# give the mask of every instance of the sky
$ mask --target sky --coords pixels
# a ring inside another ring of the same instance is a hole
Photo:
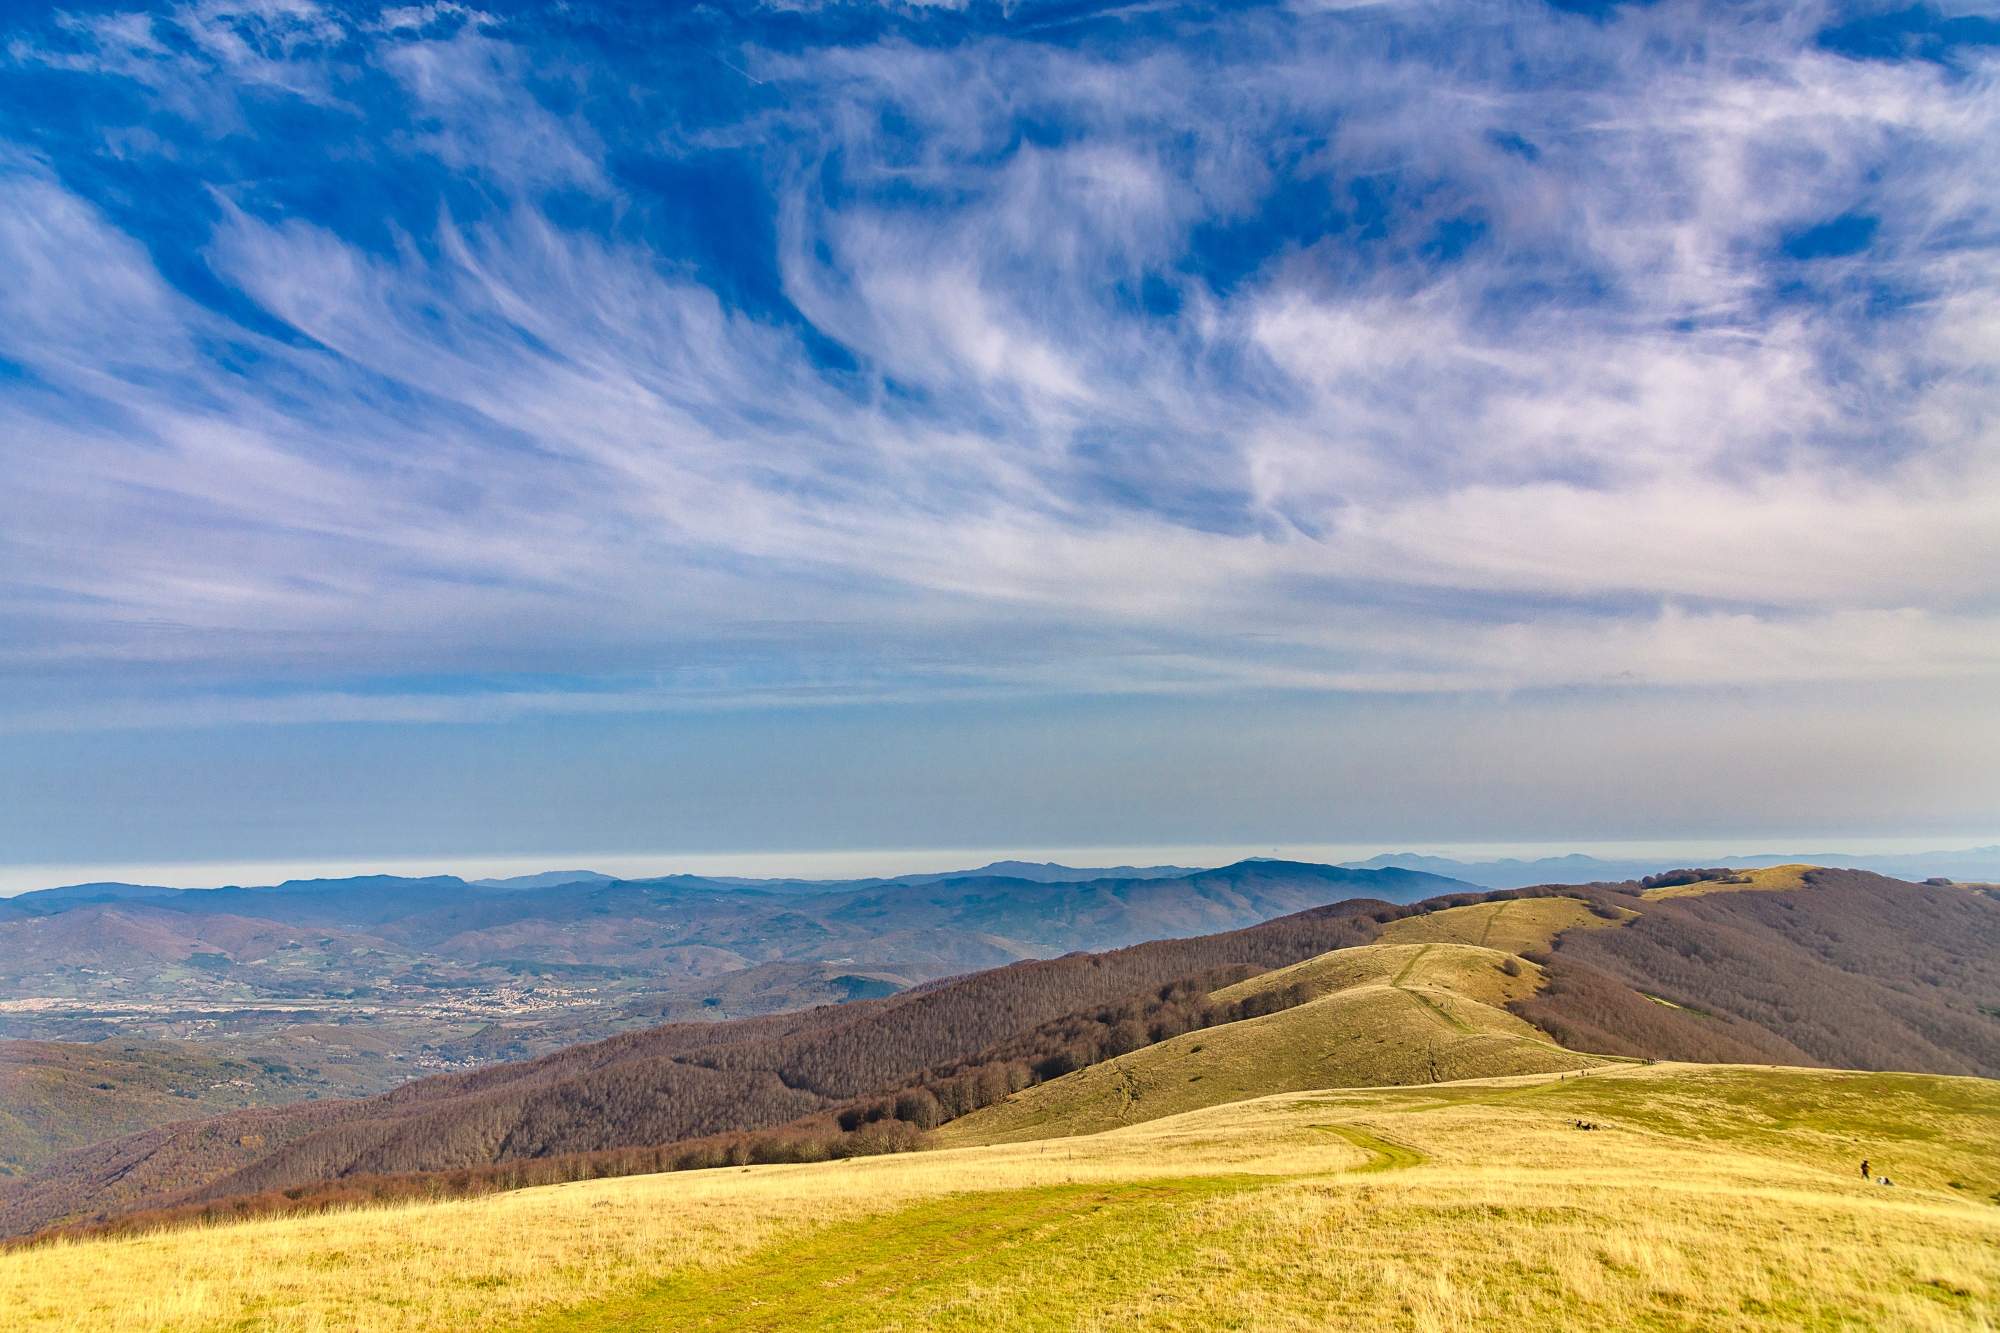
[[[0,870],[177,863],[560,865],[577,857],[908,856],[940,849],[1537,847],[1743,840],[1964,845],[2000,832],[2000,23],[1968,6],[1684,3],[896,4],[16,4],[0,36]]]

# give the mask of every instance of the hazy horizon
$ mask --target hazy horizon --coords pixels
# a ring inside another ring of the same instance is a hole
[[[207,864],[138,863],[0,867],[0,897],[71,884],[108,882],[198,888],[281,883],[287,880],[335,879],[378,874],[407,876],[454,875],[466,880],[503,879],[561,870],[607,873],[629,879],[681,874],[759,879],[842,880],[968,870],[1007,860],[1078,868],[1176,866],[1207,869],[1257,857],[1325,864],[1354,863],[1390,856],[1437,858],[1470,866],[1512,861],[1526,863],[1580,856],[1607,863],[1639,862],[1721,864],[1797,855],[1817,855],[1866,859],[1985,854],[2000,875],[2000,837],[1988,842],[1935,847],[1923,839],[1852,839],[1838,847],[1791,845],[1798,840],[1725,848],[1713,841],[1526,844],[1357,845],[1274,847],[1159,846],[1114,848],[898,849],[822,853],[595,855],[485,859],[469,857],[418,860],[280,861]]]

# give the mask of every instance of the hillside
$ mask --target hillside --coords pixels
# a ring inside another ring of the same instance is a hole
[[[378,937],[333,929],[311,929],[226,913],[187,913],[146,901],[81,904],[60,913],[30,917],[0,926],[0,992],[13,998],[31,990],[34,998],[93,999],[105,1002],[149,1000],[218,1001],[260,999],[273,1001],[347,994],[418,964],[419,956]]]
[[[1547,1036],[1504,1009],[1505,1004],[1532,995],[1542,983],[1538,968],[1516,961],[1510,976],[1507,952],[1454,943],[1377,944],[1324,955],[1215,992],[1218,1002],[1303,986],[1317,997],[1278,1012],[1179,1036],[1039,1085],[951,1122],[940,1131],[941,1143],[957,1146],[1090,1134],[1247,1098],[1304,1090],[1450,1082],[1463,1079],[1576,1070],[1602,1061],[1558,1048]],[[1492,914],[1468,906],[1457,913]]]
[[[1259,991],[1305,1007],[1199,1035],[1152,1032],[1158,1044],[1102,1045],[1097,1058],[1115,1060],[1024,1091],[942,1131],[949,1141],[982,1141],[978,1136],[1088,1132],[1231,1098],[1304,1087],[1419,1082],[1486,1072],[1476,1060],[1522,1061],[1521,1068],[1565,1068],[1541,1063],[1549,1044],[1596,1056],[1961,1072],[1984,1033],[1952,1028],[1936,1050],[1914,1045],[1885,1058],[1871,1034],[1897,1023],[1902,1012],[1951,1017],[1986,974],[1976,956],[2000,958],[1991,945],[2000,902],[1961,889],[1913,885],[1860,872],[1785,867],[1712,881],[1708,893],[1649,896],[1614,886],[1488,895],[1485,902],[1402,916],[1382,925],[1374,945],[1215,992],[1215,1003]],[[1814,1053],[1799,1048],[1774,1025],[1757,1022],[1759,993],[1719,948],[1671,956],[1714,991],[1734,986],[1734,1008],[1675,1001],[1654,976],[1638,970],[1619,980],[1577,959],[1593,949],[1629,953],[1634,931],[1650,958],[1655,935],[1679,936],[1674,916],[1691,896],[1742,899],[1735,912],[1811,913],[1817,931],[1829,937],[1866,928],[1878,943],[1843,955],[1853,972],[1842,982],[1797,944],[1733,935],[1736,962],[1751,956],[1800,987],[1841,988],[1854,1041],[1843,1043],[1837,1033]],[[1421,943],[1498,947],[1488,951],[1495,970],[1467,974],[1491,979],[1511,952],[1536,981],[1528,989],[1462,985],[1439,1005],[1418,1008],[1399,999],[1381,982],[1387,966],[1360,969],[1362,957]],[[950,1110],[948,1088],[991,1075],[992,1066],[1020,1056],[1003,1048],[936,1074],[940,1102]],[[1484,1004],[1450,1015],[1472,1031],[1441,1032],[1435,1022],[1412,1021],[1476,998]],[[1346,995],[1322,996],[1326,983],[1299,984],[1329,967],[1359,983]],[[1886,999],[1866,968],[1901,986]],[[1339,1043],[1338,1032],[1371,1034],[1376,1041]],[[1772,896],[1807,889],[1808,899]]]
[[[1664,895],[1617,899],[1638,914],[1625,929],[1565,934],[1552,956],[1554,972],[1579,977],[1580,994],[1593,974],[1676,1007],[1684,1030],[1704,1029],[1778,1062],[2000,1077],[2000,899],[1958,886],[1911,884],[1860,871],[1781,866],[1745,875],[1750,882],[1674,886]],[[1579,1002],[1568,1011],[1579,1039],[1593,1025],[1598,1050],[1638,1054],[1613,1042],[1616,1020]],[[1655,1048],[1642,1053],[1688,1059],[1693,1050]]]
[[[295,1103],[304,1098],[377,1091],[357,1064],[384,1064],[351,1058],[366,1055],[348,1048],[346,1061],[335,1057],[330,1043],[313,1043],[305,1032],[277,1055],[261,1054],[247,1059],[221,1058],[195,1044],[109,1042],[93,1044],[0,1041],[0,1175],[19,1175],[40,1167],[65,1151],[171,1123],[197,1119],[234,1109]]]
[[[665,1143],[722,1132],[776,1126],[864,1094],[1092,1004],[1226,965],[1281,966],[1372,938],[1379,926],[1371,914],[1398,910],[1385,903],[1362,900],[1312,910],[1243,930],[1139,945],[1109,953],[1021,963],[918,992],[733,1023],[669,1025],[572,1048],[535,1061],[419,1080],[377,1098],[278,1110],[242,1112],[191,1125],[159,1129],[66,1154],[27,1180],[0,1184],[0,1230],[17,1233],[69,1217],[134,1206],[196,1190],[203,1197],[275,1189],[346,1174],[452,1169],[483,1163]]]
[[[1933,1333],[1988,1329],[2000,1300],[1992,1256],[2000,1240],[2000,1088],[1988,1080],[1667,1065],[1613,1067],[1579,1080],[1538,1076],[1419,1087],[1291,1094],[1230,1104],[1084,1138],[684,1176],[591,1180],[490,1198],[325,1214],[0,1253],[0,1323],[27,1333],[154,1333],[169,1328],[345,1328],[367,1333],[446,1333],[453,1330],[602,1333],[615,1329],[941,1328],[1039,1333],[1096,1328],[1430,1330],[1519,1327],[1597,1330],[1724,1328],[1746,1333],[1826,1327]],[[1860,1158],[1895,1186],[1861,1179]]]
[[[1579,898],[1501,896],[1482,902],[1403,916],[1381,925],[1375,943],[1323,955],[1215,990],[1211,1003],[1248,1007],[1250,1018],[1173,1037],[1036,1086],[946,1125],[941,1138],[947,1143],[984,1143],[1091,1133],[1249,1097],[1314,1088],[1410,1084],[1509,1074],[1576,1069],[1596,1062],[1557,1048],[1546,1035],[1507,1010],[1546,987],[1542,970],[1517,954],[1547,949],[1563,931],[1612,928],[1635,914]],[[1277,1012],[1258,1013],[1260,999],[1281,1003]]]

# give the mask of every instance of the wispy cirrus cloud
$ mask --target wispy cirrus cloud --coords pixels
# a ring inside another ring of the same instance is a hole
[[[1996,60],[1982,28],[1893,59],[1857,48],[1830,10],[1755,14],[1673,2],[1586,18],[1535,5],[1013,13],[842,9],[646,22],[606,15],[344,8],[210,3],[17,28],[0,185],[0,355],[6,358],[4,657],[21,680],[180,681],[214,717],[252,685],[298,700],[386,697],[365,681],[506,673],[503,708],[521,707],[520,676],[635,701],[1245,687],[1349,691],[1981,677],[2000,664],[1994,356],[2000,329]]]

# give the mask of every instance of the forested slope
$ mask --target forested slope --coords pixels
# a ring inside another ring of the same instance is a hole
[[[1794,887],[1746,890],[1719,883],[1709,892],[1654,898],[1621,893],[1610,899],[1639,915],[1625,929],[1565,933],[1550,959],[1551,988],[1515,1010],[1566,1041],[1611,1053],[1678,1059],[1749,1061],[2000,1077],[2000,899],[1963,886],[1913,884],[1859,871],[1810,868]],[[1674,1010],[1632,994],[1636,990],[1679,1007]]]

